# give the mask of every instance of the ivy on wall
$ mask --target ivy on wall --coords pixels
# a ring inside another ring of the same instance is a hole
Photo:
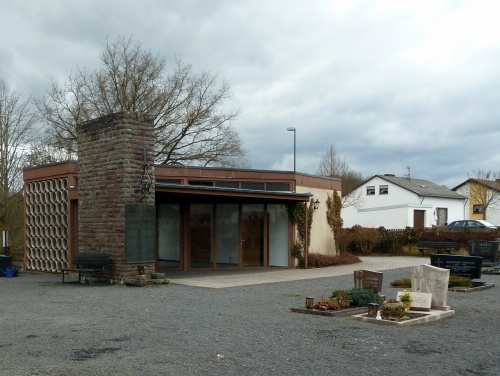
[[[333,191],[333,198],[327,193],[327,203],[326,201],[327,208],[326,215],[327,221],[335,237],[336,238],[343,225],[343,220],[341,217],[342,202],[340,197],[337,192],[338,191]]]
[[[288,215],[291,222],[296,225],[297,229],[298,238],[294,246],[292,253],[293,257],[299,258],[307,252],[309,248],[311,235],[311,231],[313,219],[314,209],[314,203],[313,199],[311,199],[308,207],[306,207],[306,203],[295,203],[288,205]],[[307,210],[307,231],[306,229],[306,209]],[[306,234],[306,230],[307,232],[307,244],[305,244]]]

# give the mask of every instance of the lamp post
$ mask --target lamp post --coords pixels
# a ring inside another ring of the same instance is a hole
[[[296,171],[296,128],[294,127],[289,127],[288,126],[287,131],[292,131],[294,135],[294,174]]]

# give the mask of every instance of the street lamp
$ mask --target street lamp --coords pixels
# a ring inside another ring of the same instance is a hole
[[[287,131],[292,131],[294,134],[294,174],[296,171],[296,128],[294,127],[289,127],[288,126]]]

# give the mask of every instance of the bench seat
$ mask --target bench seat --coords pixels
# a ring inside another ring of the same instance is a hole
[[[442,252],[446,252],[450,255],[452,251],[457,251],[460,245],[456,242],[447,242],[425,241],[421,241],[417,243],[417,247],[421,255],[424,256],[424,251],[427,249],[435,251],[438,253]]]
[[[82,281],[81,280],[81,275],[85,274],[89,275],[89,283],[93,285],[94,279],[92,276],[93,274],[98,273],[104,273],[105,277],[106,284],[110,284],[110,272],[109,274],[110,254],[77,254],[73,260],[74,268],[61,268],[60,270],[62,277],[62,283],[65,283],[65,274],[69,272],[78,272],[78,282]]]

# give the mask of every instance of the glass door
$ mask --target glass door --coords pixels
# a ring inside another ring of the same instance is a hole
[[[238,204],[216,204],[216,261],[217,267],[223,268],[230,267],[239,267],[239,212]]]
[[[242,266],[264,266],[264,204],[242,204],[241,233]]]
[[[268,266],[274,266],[287,267],[289,258],[288,255],[289,251],[288,250],[288,214],[286,205],[272,204],[267,205],[268,225]]]
[[[189,236],[190,262],[190,268],[213,268],[212,240],[213,226],[213,204],[190,204]]]

